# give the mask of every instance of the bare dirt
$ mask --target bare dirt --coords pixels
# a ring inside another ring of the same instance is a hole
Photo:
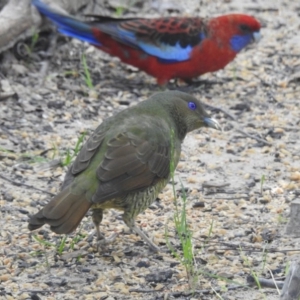
[[[160,91],[154,79],[85,44],[60,37],[50,61],[44,83],[40,84],[42,76],[40,70],[46,58],[37,48],[29,58],[19,58],[12,50],[1,55],[1,92],[13,92],[13,96],[0,100],[0,210],[0,299],[275,299],[280,299],[276,289],[249,287],[242,287],[237,284],[247,285],[247,276],[254,273],[259,277],[271,279],[271,273],[280,282],[290,261],[299,259],[300,239],[286,235],[285,228],[289,218],[289,204],[300,196],[300,37],[300,5],[295,1],[192,1],[183,3],[150,1],[131,3],[124,16],[194,15],[209,16],[241,11],[256,16],[263,24],[261,41],[242,53],[222,71],[202,76],[198,82],[189,86],[170,83],[167,89],[178,89],[193,94],[205,104],[222,109],[208,109],[224,128],[223,133],[206,129],[188,135],[184,143],[182,157],[176,172],[177,191],[181,180],[187,191],[187,211],[189,225],[193,233],[195,264],[200,273],[197,279],[196,291],[191,294],[183,265],[169,252],[165,238],[165,226],[168,226],[170,243],[181,253],[180,243],[173,224],[174,207],[171,184],[167,186],[158,199],[137,221],[163,250],[159,254],[152,253],[139,237],[129,232],[117,212],[111,211],[106,214],[101,229],[108,236],[114,232],[120,233],[115,242],[98,254],[91,219],[88,215],[74,234],[67,236],[65,246],[60,255],[58,249],[63,237],[54,234],[46,227],[31,234],[27,228],[28,215],[34,213],[50,199],[50,194],[58,191],[66,170],[59,162],[65,159],[67,151],[73,149],[81,133],[89,134],[103,119]],[[95,88],[91,90],[86,86],[81,58],[84,52]],[[105,13],[111,14],[119,4],[108,0],[105,4]],[[45,245],[36,238],[50,243]],[[222,187],[211,187],[207,184],[218,185]],[[230,281],[220,280],[226,276]]]

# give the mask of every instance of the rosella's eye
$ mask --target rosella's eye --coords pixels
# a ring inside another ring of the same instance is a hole
[[[240,27],[241,31],[245,32],[249,32],[252,30],[249,28],[250,27],[245,24],[241,24]]]
[[[195,110],[197,107],[197,106],[194,102],[190,102],[189,101],[188,106],[191,110]]]

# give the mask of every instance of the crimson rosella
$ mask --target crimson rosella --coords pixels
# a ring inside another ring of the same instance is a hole
[[[55,23],[61,33],[89,43],[110,55],[119,57],[123,62],[136,67],[155,77],[159,85],[163,85],[173,78],[179,78],[187,81],[202,74],[216,71],[223,68],[234,59],[237,54],[251,42],[260,38],[260,24],[254,17],[243,14],[230,14],[208,19],[196,17],[168,17],[148,19],[140,18],[118,19],[100,16],[95,16],[93,21],[85,22],[63,13],[57,9],[48,6],[39,0],[32,0],[32,4],[45,16]]]

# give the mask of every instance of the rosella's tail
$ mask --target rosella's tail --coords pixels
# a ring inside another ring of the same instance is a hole
[[[54,23],[58,27],[58,31],[68,36],[76,38],[80,40],[85,41],[94,45],[99,46],[101,45],[94,36],[91,24],[86,23],[66,14],[65,14],[57,9],[51,7],[39,0],[32,0],[32,4],[37,8],[40,13],[44,15]]]

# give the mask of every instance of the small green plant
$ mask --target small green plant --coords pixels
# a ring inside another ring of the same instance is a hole
[[[43,254],[45,256],[46,266],[49,271],[50,269],[50,264],[49,262],[47,253],[46,248],[53,247],[55,247],[55,244],[53,244],[40,238],[36,235],[33,235],[33,238],[44,247],[44,251],[36,251],[32,254],[35,255]]]
[[[82,63],[84,71],[84,78],[85,82],[88,87],[88,88],[92,89],[94,88],[90,73],[87,65],[85,54],[82,54]]]
[[[67,244],[68,235],[66,235],[62,236],[62,237],[57,244],[51,243],[41,238],[36,235],[32,235],[35,240],[46,248],[55,248],[58,254],[61,255],[65,250],[68,243]],[[81,229],[80,229],[71,240],[69,248],[72,250],[73,250],[75,245],[85,236],[80,233],[81,231]]]
[[[81,227],[82,229],[81,225],[78,231],[74,237],[73,238],[70,244],[70,249],[73,250],[74,250],[74,246],[85,236],[81,234]]]
[[[29,152],[25,153],[23,153],[17,158],[20,159],[29,163],[38,163],[48,161],[48,159],[40,155],[36,155]],[[0,147],[0,152],[6,153],[10,153],[12,154],[16,153],[14,151],[3,148]]]
[[[137,1],[135,0],[129,0],[125,2],[123,2],[123,7],[122,5],[121,7],[122,3],[119,4],[121,5],[115,8],[115,13],[114,13],[116,17],[121,17],[124,13],[125,11],[131,7],[136,4]]]
[[[30,48],[31,54],[33,50],[36,45],[37,42],[39,38],[39,34],[38,32],[34,32],[34,34],[32,36],[30,47]]]
[[[62,162],[62,166],[67,166],[71,164],[72,160],[72,159],[74,156],[73,154],[72,156],[70,149],[67,149],[65,158]]]
[[[121,17],[123,14],[125,10],[125,7],[120,6],[116,8],[115,12],[115,16],[117,17]]]
[[[260,189],[261,195],[263,192],[263,186],[265,182],[266,178],[265,179],[265,175],[263,175],[261,176],[260,185]]]
[[[45,241],[45,240],[41,238],[36,235],[33,235],[33,238],[39,243],[46,247],[56,247],[56,245],[47,241]]]
[[[182,198],[181,209],[177,200],[175,197],[175,208],[174,219],[175,227],[178,237],[179,235],[180,242],[182,249],[182,254],[183,256],[181,260],[186,270],[187,275],[189,279],[189,283],[191,288],[195,288],[195,284],[197,279],[196,272],[194,265],[194,251],[192,239],[192,232],[189,228],[187,223],[186,212],[186,206],[187,196],[184,187],[181,183],[182,193]]]
[[[253,278],[259,290],[263,290],[262,289],[257,272],[255,272],[252,268],[251,264],[247,257],[243,252],[241,246],[240,248],[241,256],[245,264],[246,265],[247,265],[250,270],[251,275]],[[263,299],[267,299],[265,294],[263,293],[262,292]]]
[[[37,43],[39,38],[39,34],[38,32],[34,32],[31,38],[30,45],[28,45],[24,43],[23,45],[24,49],[24,51],[23,55],[29,56],[30,57]]]
[[[77,231],[74,237],[72,237],[69,248],[72,250],[74,250],[74,246],[85,236],[81,234],[81,226],[78,232]],[[58,244],[57,251],[60,256],[61,255],[65,249],[67,244],[67,235],[65,235],[61,240],[59,246]]]
[[[278,214],[277,219],[278,223],[283,224],[287,223],[288,221],[288,219],[281,214]]]
[[[204,253],[204,249],[207,245],[211,236],[212,236],[214,221],[212,218],[210,225],[208,234],[207,239],[206,237],[203,243],[201,248]]]
[[[66,245],[67,235],[64,235],[60,242],[60,243],[57,248],[57,251],[60,256],[62,254],[64,250]]]
[[[53,141],[52,143],[52,147],[51,151],[52,149],[52,154],[51,158],[52,160],[55,159],[56,156],[58,156],[58,152],[57,143],[56,145]]]
[[[169,248],[173,255],[182,263],[185,268],[189,282],[190,287],[194,290],[197,277],[196,271],[194,265],[194,256],[192,238],[192,232],[189,228],[187,223],[186,212],[186,206],[187,196],[183,185],[181,182],[182,195],[182,199],[181,208],[178,202],[175,187],[174,175],[175,169],[175,155],[174,136],[174,132],[172,129],[171,136],[171,152],[170,171],[172,183],[173,192],[175,208],[174,218],[175,229],[178,236],[179,237],[182,250],[182,254],[174,249],[169,240],[168,228],[166,226],[165,233],[166,241]]]
[[[44,157],[37,155],[35,156],[27,155],[25,156],[29,159],[28,162],[33,164],[36,163],[43,163],[48,161],[48,159]]]
[[[13,151],[5,148],[0,147],[0,151],[6,153],[15,153]]]
[[[72,162],[73,158],[75,158],[79,152],[83,143],[86,133],[87,132],[83,132],[79,137],[75,146],[73,150],[67,149],[65,158],[62,161],[62,166],[67,166]]]
[[[67,237],[67,235],[64,235],[57,244],[51,243],[41,238],[36,235],[33,235],[33,237],[35,240],[46,248],[55,248],[59,255],[61,255],[65,248]]]
[[[267,262],[267,258],[268,254],[267,247],[268,243],[266,242],[265,241],[263,248],[262,257],[263,255],[262,263],[263,261],[261,272],[263,272],[266,266]]]
[[[66,76],[70,76],[75,77],[75,78],[79,76],[78,72],[75,70],[68,70],[63,73],[65,77]]]
[[[289,272],[290,268],[290,264],[291,265],[289,261],[287,261],[286,264],[285,269],[285,273],[284,271],[285,276],[287,276]]]

